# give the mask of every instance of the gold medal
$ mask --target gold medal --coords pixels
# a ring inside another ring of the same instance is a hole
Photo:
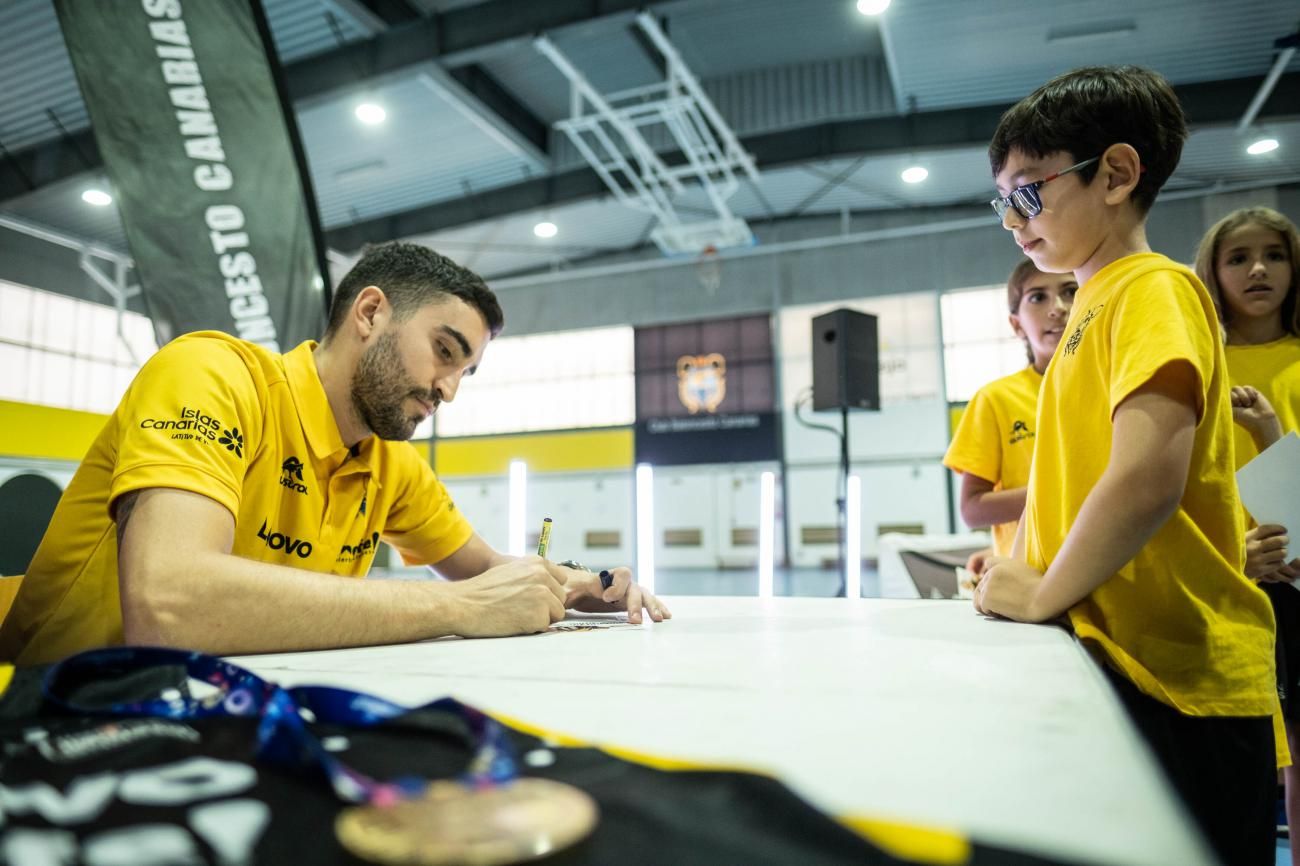
[[[576,843],[591,833],[598,820],[598,806],[588,794],[567,784],[538,778],[524,778],[502,785],[474,790],[454,781],[433,781],[422,796],[385,806],[361,806],[344,809],[335,821],[336,835],[347,850],[358,857],[388,866],[499,866],[539,859]]]

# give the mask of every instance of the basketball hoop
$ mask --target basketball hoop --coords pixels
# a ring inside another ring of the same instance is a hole
[[[721,285],[722,276],[721,266],[716,245],[710,244],[704,247],[697,257],[695,265],[697,280],[701,288],[709,295],[713,295]]]

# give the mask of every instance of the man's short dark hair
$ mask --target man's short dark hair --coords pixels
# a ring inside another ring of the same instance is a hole
[[[1039,159],[1061,152],[1069,153],[1072,163],[1100,156],[1111,144],[1128,143],[1138,152],[1143,172],[1131,197],[1140,214],[1146,214],[1177,165],[1187,136],[1186,116],[1168,81],[1155,72],[1135,66],[1081,68],[1054,78],[1004,113],[988,149],[993,176],[1001,172],[1012,149]],[[1078,171],[1084,184],[1090,184],[1099,166],[1095,164]]]
[[[361,258],[341,280],[333,296],[325,336],[329,337],[342,325],[357,295],[368,286],[375,285],[383,291],[399,321],[408,317],[427,304],[446,296],[457,297],[477,309],[487,322],[491,334],[495,337],[503,328],[504,316],[497,298],[478,275],[430,249],[416,244],[395,241],[367,247]]]

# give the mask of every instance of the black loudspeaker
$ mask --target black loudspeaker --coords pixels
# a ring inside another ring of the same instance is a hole
[[[813,409],[817,411],[843,408],[871,410],[880,410],[878,321],[876,316],[845,308],[841,308],[812,319],[813,399]]]

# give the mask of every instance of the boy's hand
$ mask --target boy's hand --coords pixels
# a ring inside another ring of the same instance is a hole
[[[975,589],[974,602],[977,611],[984,614],[1000,616],[1020,622],[1041,622],[1044,618],[1038,612],[1034,602],[1043,574],[1025,562],[1005,557],[992,556],[987,558],[982,576]]]
[[[965,568],[974,575],[978,575],[982,574],[986,563],[993,555],[993,548],[989,547],[975,552],[970,555],[966,563]]]
[[[1300,577],[1300,559],[1297,559],[1273,573],[1260,578],[1260,582],[1277,583],[1295,583]]]
[[[1258,449],[1262,451],[1283,436],[1281,425],[1272,406],[1262,393],[1250,386],[1233,386],[1231,390],[1231,401],[1234,423],[1238,424],[1250,434]]]
[[[1286,581],[1292,579],[1279,574],[1279,570],[1288,567],[1288,552],[1289,538],[1284,527],[1270,524],[1265,524],[1249,530],[1246,535],[1246,554],[1245,573],[1248,578],[1272,582]]]

